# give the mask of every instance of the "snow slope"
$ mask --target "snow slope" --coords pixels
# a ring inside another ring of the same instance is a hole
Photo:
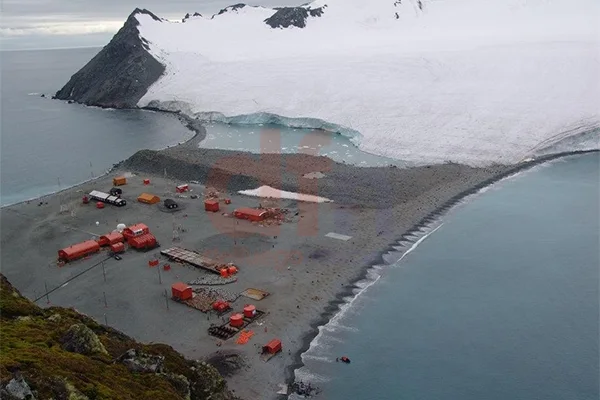
[[[209,18],[193,17],[184,22],[155,21],[147,15],[138,14],[140,36],[149,42],[151,54],[166,66],[166,71],[139,102],[140,107],[148,104],[227,121],[263,122],[265,118],[279,117],[280,122],[297,126],[324,127],[352,136],[362,150],[418,163],[459,162],[474,165],[517,162],[532,155],[540,148],[551,149],[554,138],[564,147],[566,134],[576,137],[596,128],[579,148],[598,148],[600,120],[600,40],[597,25],[600,9],[598,0],[423,0],[420,9],[418,0],[319,0],[307,6],[314,8],[326,5],[322,17],[308,17],[305,28],[273,29],[263,22],[276,11],[260,7],[246,7]]]
[[[319,203],[328,202],[332,202],[332,200],[322,197],[311,195],[280,190],[269,186],[264,185],[256,189],[238,191],[238,193],[245,195],[259,197],[275,199],[290,199],[305,202],[315,202]]]

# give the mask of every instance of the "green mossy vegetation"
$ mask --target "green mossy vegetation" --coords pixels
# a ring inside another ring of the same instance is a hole
[[[19,370],[38,399],[130,399],[134,400],[149,399],[157,400],[196,399],[230,400],[235,399],[226,388],[226,382],[213,367],[186,359],[169,346],[161,344],[142,344],[111,328],[103,326],[73,310],[55,307],[42,309],[18,293],[1,274],[0,297],[0,382],[3,389],[12,378],[14,371]],[[134,349],[150,354],[163,356],[165,373],[185,376],[189,381],[189,390],[182,390],[181,384],[163,374],[151,373],[133,373],[115,360],[129,349]],[[100,352],[88,356],[64,350],[60,341],[73,324],[84,324],[96,334],[106,350],[107,355]]]

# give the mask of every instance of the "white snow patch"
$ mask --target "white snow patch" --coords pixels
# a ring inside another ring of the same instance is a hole
[[[306,202],[318,202],[316,203],[332,202],[332,200],[322,197],[311,195],[285,191],[281,190],[268,186],[264,185],[256,189],[238,191],[240,194],[258,197],[268,198],[285,199],[289,199]]]
[[[137,15],[140,35],[150,42],[150,52],[167,67],[165,73],[138,102],[141,107],[155,101],[159,106],[214,119],[253,123],[270,123],[275,118],[290,126],[330,129],[349,136],[363,151],[417,163],[459,162],[474,165],[485,165],[496,162],[515,163],[538,152],[541,147],[552,150],[555,137],[562,148],[583,145],[565,139],[563,132],[575,137],[600,126],[599,31],[597,21],[600,9],[598,0],[519,0],[491,1],[471,0],[423,1],[421,11],[416,0],[406,0],[396,7],[393,0],[328,0],[323,16],[308,18],[306,28],[272,29],[263,22],[276,11],[262,7],[247,7],[210,18],[193,18],[184,23],[159,22],[144,14]],[[596,130],[592,140],[586,139],[585,149],[600,147]],[[322,5],[323,1],[311,3],[312,8]],[[192,40],[188,38],[211,38],[207,40]]]

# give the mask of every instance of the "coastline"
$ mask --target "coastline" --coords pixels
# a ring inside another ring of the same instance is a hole
[[[291,355],[292,363],[285,363],[284,377],[288,384],[293,382],[295,370],[303,366],[302,356],[319,332],[319,327],[327,325],[345,303],[347,297],[355,297],[358,283],[366,278],[370,270],[376,265],[389,264],[384,261],[384,255],[391,251],[398,252],[392,245],[409,236],[420,236],[422,229],[437,221],[464,199],[501,180],[552,160],[573,155],[597,152],[597,150],[558,153],[546,156],[521,164],[510,166],[495,166],[488,171],[456,165],[437,165],[430,168],[451,176],[464,170],[464,181],[440,184],[444,179],[432,183],[412,198],[399,200],[390,200],[389,209],[394,216],[402,215],[408,226],[395,225],[379,239],[380,243],[384,240],[387,244],[368,243],[364,249],[366,258],[347,271],[348,276],[333,279],[334,283],[342,282],[331,292],[336,294],[322,306],[314,305],[319,308],[318,318],[313,315],[299,316],[298,321],[306,320],[309,326],[298,326],[300,339],[299,348],[293,348]],[[194,136],[182,143],[159,150],[149,152],[155,155],[177,158],[196,150],[197,157],[193,154],[181,162],[190,164],[190,159],[201,156],[246,155],[250,153],[198,149],[197,144],[206,133],[201,123],[180,113],[173,113],[178,115],[182,123],[195,132]],[[140,151],[129,158],[116,164],[104,175],[54,193],[38,197],[37,199],[55,197],[61,193],[74,192],[83,187],[92,183],[107,180],[110,173],[127,167],[128,162],[135,157]],[[231,379],[237,388],[243,388],[251,380],[257,386],[278,383],[272,380],[279,378],[264,374],[259,367],[254,373],[238,379],[234,375]],[[264,157],[267,165],[297,160],[301,163],[318,165],[322,161],[320,157],[278,154],[273,157]],[[364,168],[345,165],[340,165],[335,167],[348,172],[345,176],[351,176],[361,169],[367,177],[393,173],[401,177],[403,172],[390,168]],[[363,208],[359,207],[348,212],[359,214],[364,211],[366,216],[358,217],[361,223],[369,224],[369,215],[376,215],[381,209],[381,202],[373,201]],[[341,179],[334,173],[326,190],[333,191],[342,185],[349,186],[343,182],[334,182]],[[346,197],[346,203],[359,202],[370,197],[364,194]],[[365,227],[364,236],[377,236],[375,223]],[[422,202],[425,195],[425,204],[431,204],[433,209],[421,209],[410,202]],[[337,255],[328,260],[331,264],[342,264],[348,261]],[[283,180],[281,189],[294,191],[293,183]],[[16,208],[33,199],[1,207],[2,210]],[[426,168],[415,168],[417,178],[428,172]],[[382,194],[384,200],[395,196],[392,189],[388,194]],[[339,244],[332,244],[331,249],[336,250],[343,249]],[[209,157],[199,163],[210,164],[211,158]],[[405,201],[412,205],[402,208]],[[320,261],[316,260],[311,263],[318,266]],[[233,175],[236,170],[232,169],[227,172]],[[153,166],[155,172],[162,170]],[[312,187],[307,191],[321,189]],[[174,177],[182,180],[186,176]],[[470,184],[471,176],[475,184]],[[194,357],[187,353],[186,357]],[[282,326],[289,322],[283,321]],[[406,189],[410,192],[416,189]]]
[[[206,131],[202,124],[198,121],[185,115],[179,113],[139,108],[140,111],[145,111],[158,112],[177,115],[179,121],[187,128],[195,134],[183,142],[158,149],[154,151],[160,151],[177,146],[192,146],[202,141],[206,135]],[[34,201],[42,200],[47,197],[57,195],[91,183],[105,177],[120,167],[131,156],[116,163],[96,177],[85,180],[59,190],[12,203],[3,205],[0,206],[0,209],[2,209]],[[118,110],[110,107],[93,106],[86,106],[86,107]]]
[[[319,328],[327,325],[335,315],[341,311],[341,307],[348,302],[347,298],[355,298],[361,294],[363,290],[357,284],[368,279],[368,274],[375,267],[381,265],[389,266],[391,263],[386,262],[382,256],[391,252],[395,252],[401,257],[412,247],[408,247],[401,253],[392,245],[412,236],[419,238],[423,236],[423,229],[431,228],[431,225],[442,219],[452,209],[468,198],[478,194],[483,190],[496,184],[503,180],[508,179],[533,168],[562,158],[593,153],[600,153],[600,150],[582,150],[551,154],[515,166],[452,197],[436,209],[423,216],[421,220],[379,252],[362,270],[357,277],[351,280],[326,306],[318,319],[310,324],[310,329],[302,338],[302,348],[294,354],[294,363],[286,367],[286,384],[291,385],[296,381],[295,372],[304,366],[302,355],[309,350],[311,344],[320,332]],[[361,290],[355,293],[357,289]]]

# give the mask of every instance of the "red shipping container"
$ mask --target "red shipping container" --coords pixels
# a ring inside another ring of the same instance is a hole
[[[280,340],[278,339],[272,339],[267,345],[263,346],[263,352],[272,354],[276,354],[278,352],[282,350],[282,345]]]
[[[94,240],[89,240],[84,242],[76,244],[58,251],[58,259],[65,261],[71,261],[76,259],[81,258],[99,251],[101,246]]]
[[[210,200],[205,200],[205,211],[219,212],[219,203],[218,201]]]
[[[252,221],[261,221],[265,219],[268,211],[258,209],[248,208],[241,208],[234,211],[234,216],[239,219],[246,219]]]
[[[132,247],[139,249],[151,249],[157,247],[158,244],[156,238],[151,233],[147,233],[140,236],[136,236],[128,238],[128,244]]]
[[[176,299],[183,300],[187,300],[192,298],[193,296],[192,288],[189,286],[181,282],[177,282],[172,285],[172,297]]]
[[[125,251],[125,247],[124,243],[120,242],[109,245],[111,246],[110,247],[110,248],[113,253],[121,253]]]

